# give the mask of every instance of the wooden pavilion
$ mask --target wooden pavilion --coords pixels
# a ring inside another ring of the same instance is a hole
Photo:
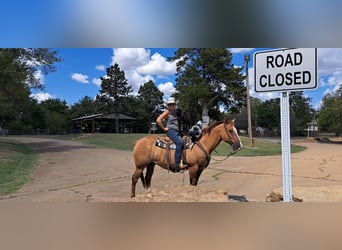
[[[115,127],[116,113],[110,113],[108,114],[96,114],[85,116],[80,117],[72,119],[72,129],[74,133],[80,132],[93,133],[98,132],[117,133],[115,132],[121,133],[125,133],[132,132],[132,127],[128,127],[127,124],[129,122],[136,121],[136,118],[133,117],[126,114],[120,113],[118,115],[119,127],[119,131],[115,131]]]

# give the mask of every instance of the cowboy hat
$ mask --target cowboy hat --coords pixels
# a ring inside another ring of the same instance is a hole
[[[168,98],[167,104],[176,104],[176,102],[174,97],[169,97],[169,100]]]

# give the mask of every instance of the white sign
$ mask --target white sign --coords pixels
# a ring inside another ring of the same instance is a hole
[[[258,52],[254,53],[254,72],[255,92],[273,92],[296,91],[301,91],[307,89],[313,89],[317,87],[317,48],[298,48],[296,49],[283,49]]]

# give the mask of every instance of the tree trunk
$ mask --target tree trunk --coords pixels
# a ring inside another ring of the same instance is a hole
[[[207,127],[209,123],[208,108],[208,103],[204,102],[202,104],[202,122],[203,122],[202,124],[203,128]]]
[[[117,111],[115,114],[115,126],[116,130],[115,128],[116,131],[114,132],[119,133],[119,114]]]

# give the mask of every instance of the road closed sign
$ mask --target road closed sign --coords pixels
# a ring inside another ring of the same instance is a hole
[[[283,49],[268,51],[256,52],[254,55],[254,74],[255,92],[273,92],[296,91],[300,91],[308,89],[315,89],[317,86],[317,48],[297,48],[295,49]]]

